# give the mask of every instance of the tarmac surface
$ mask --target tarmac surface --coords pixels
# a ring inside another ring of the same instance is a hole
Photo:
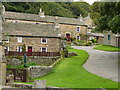
[[[106,51],[96,50],[92,48],[95,46],[71,46],[76,49],[81,49],[87,51],[89,55],[89,59],[87,60],[83,66],[86,70],[92,73],[102,77],[105,78],[115,81],[120,82],[120,78],[118,76],[118,70],[120,70],[120,65],[118,65],[118,62],[120,63],[120,57],[118,61],[118,58],[118,52],[112,52]]]

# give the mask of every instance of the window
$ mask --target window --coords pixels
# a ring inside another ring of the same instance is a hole
[[[8,52],[9,51],[9,47],[7,46],[4,47],[5,52]]]
[[[41,47],[41,52],[47,52],[47,48],[45,47]]]
[[[80,36],[78,34],[76,37],[76,40],[80,40]]]
[[[76,31],[79,32],[80,32],[80,26],[79,28],[78,26]]]
[[[18,37],[18,43],[22,43],[22,37]]]
[[[22,52],[22,46],[18,46],[17,48],[17,52]]]
[[[47,44],[47,38],[41,38],[41,43],[43,44]]]
[[[108,40],[110,40],[111,39],[109,34],[108,36]]]

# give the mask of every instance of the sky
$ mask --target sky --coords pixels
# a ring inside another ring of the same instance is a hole
[[[85,1],[90,4],[90,5],[96,1],[98,0],[83,0]]]
[[[86,2],[90,4],[90,5],[94,3],[95,1],[99,1],[97,0],[83,0]],[[76,1],[81,1],[79,0],[73,0]]]

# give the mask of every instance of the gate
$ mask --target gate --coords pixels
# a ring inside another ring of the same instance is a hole
[[[26,74],[27,76],[26,71],[25,69],[7,69],[7,74],[10,75],[8,74],[13,74],[14,76],[14,80],[17,81],[26,82],[27,81],[26,78]]]

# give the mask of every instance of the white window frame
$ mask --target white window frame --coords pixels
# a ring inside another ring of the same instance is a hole
[[[42,53],[42,48],[46,48],[46,53],[47,51],[47,47],[42,47],[40,48]]]
[[[22,46],[18,46],[17,47],[17,52],[21,52],[22,52]],[[20,47],[20,51],[19,51],[19,47]]]
[[[10,47],[9,46],[5,46],[4,49],[8,48],[7,49],[7,51],[10,51]]]
[[[47,38],[41,38],[41,44],[47,44],[48,41]],[[43,39],[46,39],[46,42],[42,42]]]
[[[78,26],[77,25],[76,30],[77,32],[80,32],[80,27]],[[79,31],[78,30],[79,27]]]
[[[76,35],[76,41],[77,39],[78,41],[77,36],[79,36],[79,41],[80,39],[80,35]]]
[[[18,43],[22,43],[22,37],[18,37]]]

